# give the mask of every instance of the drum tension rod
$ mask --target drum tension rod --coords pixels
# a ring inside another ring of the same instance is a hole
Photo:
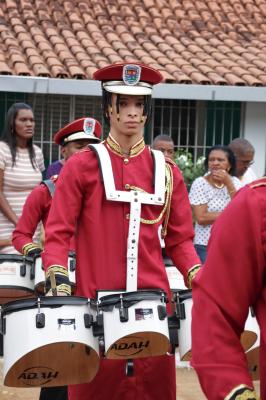
[[[123,296],[121,292],[120,297],[120,306],[119,310],[120,322],[128,322],[128,309],[124,307],[123,300]]]
[[[44,328],[45,326],[45,314],[40,312],[40,303],[41,301],[39,297],[38,298],[37,303],[38,309],[38,313],[36,315],[36,328]]]

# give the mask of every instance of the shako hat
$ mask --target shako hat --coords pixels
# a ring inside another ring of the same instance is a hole
[[[71,122],[67,125],[62,128],[55,134],[54,138],[54,142],[59,145],[64,145],[68,143],[73,141],[85,139],[94,140],[95,142],[99,142],[101,137],[102,130],[102,126],[96,119],[92,118],[81,118]]]
[[[162,81],[163,77],[161,73],[153,68],[143,64],[131,62],[133,63],[125,63],[113,64],[100,69],[93,74],[93,78],[96,80],[102,81],[102,86],[106,91],[117,94],[138,95],[151,95],[152,91],[153,85],[160,83]]]

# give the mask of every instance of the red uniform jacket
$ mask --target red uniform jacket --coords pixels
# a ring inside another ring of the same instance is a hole
[[[45,268],[54,265],[61,265],[66,267],[68,244],[77,222],[77,242],[76,252],[78,268],[76,272],[77,287],[76,294],[90,298],[96,297],[96,289],[124,290],[126,286],[126,261],[129,220],[129,203],[107,201],[96,155],[92,150],[86,149],[72,156],[65,166],[59,177],[53,202],[46,227],[46,242],[43,257]],[[134,378],[127,378],[124,373],[125,362],[105,360],[102,364],[100,371],[90,384],[70,388],[70,400],[101,399],[160,399],[175,400],[175,371],[174,357],[164,356],[135,362],[138,372]],[[191,212],[186,188],[181,174],[177,167],[173,165],[174,184],[165,250],[186,278],[189,269],[200,262],[194,250],[192,240],[194,235]],[[155,224],[141,224],[139,241],[138,280],[138,288],[162,288],[169,294],[169,286],[163,261],[158,232],[159,222]],[[127,185],[135,186],[153,194],[154,165],[150,150],[146,147],[138,154],[126,159],[108,148],[110,156],[117,190],[126,190]],[[150,220],[157,219],[163,206],[142,205],[141,217]]]
[[[261,381],[261,399],[266,400],[266,383],[265,379],[266,359],[266,291],[265,281],[266,267],[266,179],[262,179],[240,190],[233,200],[214,225],[209,243],[206,263],[193,281],[192,345],[192,364],[198,374],[203,390],[209,400],[217,400],[224,399],[233,389],[242,384],[252,387],[252,381],[247,368],[244,352],[239,339],[247,317],[249,306],[253,306],[260,326],[261,334],[261,357],[260,361]]]
[[[40,221],[42,222],[44,227],[45,227],[47,220],[52,201],[52,197],[48,188],[45,184],[41,183],[41,184],[34,188],[28,197],[24,205],[22,214],[15,229],[14,228],[12,239],[13,244],[17,251],[22,252],[23,247],[27,244],[33,242],[33,236],[36,229]],[[74,238],[72,238],[70,246],[72,250],[75,248]],[[57,177],[53,177],[53,182],[56,183]]]

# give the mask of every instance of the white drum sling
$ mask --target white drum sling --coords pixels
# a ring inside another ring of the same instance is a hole
[[[169,337],[168,323],[165,303],[166,297],[163,291],[155,289],[141,290],[137,289],[138,263],[138,250],[141,210],[141,204],[163,205],[165,197],[165,162],[163,154],[158,151],[153,151],[155,166],[155,193],[149,193],[137,190],[125,191],[116,191],[110,158],[107,149],[101,144],[90,145],[98,154],[107,200],[130,203],[130,215],[127,245],[127,271],[126,292],[115,292],[105,295],[99,293],[98,304],[99,313],[103,315],[104,345],[106,358],[123,359],[162,355],[167,353],[170,344]]]

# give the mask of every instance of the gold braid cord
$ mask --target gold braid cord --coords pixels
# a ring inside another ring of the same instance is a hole
[[[140,218],[141,223],[146,224],[150,224],[150,225],[158,223],[163,217],[165,213],[165,219],[163,225],[162,232],[162,236],[165,237],[167,232],[167,226],[169,218],[171,202],[173,187],[173,179],[172,170],[170,166],[166,164],[166,197],[163,209],[159,215],[156,219],[150,220],[142,218]],[[144,193],[148,193],[142,189],[135,186],[130,186],[130,189],[135,191],[139,191]]]
[[[25,245],[24,245],[22,249],[22,254],[25,256],[27,256],[30,251],[34,249],[39,249],[41,248],[40,245],[38,245],[34,243],[29,243]]]
[[[56,288],[57,292],[62,292],[66,294],[71,295],[71,287],[69,283],[68,272],[68,270],[62,266],[56,265],[51,265],[46,272],[45,277],[46,275],[46,281],[50,281],[50,275],[52,270],[54,274],[57,282]],[[63,281],[62,280],[67,282],[59,282],[58,284],[58,281]],[[51,289],[47,292],[49,293]]]
[[[259,400],[259,398],[254,390],[244,385],[239,385],[238,387],[233,389],[234,390],[230,392],[228,396],[226,396],[224,400]]]
[[[188,288],[191,289],[192,287],[192,281],[200,269],[201,267],[200,265],[196,265],[194,266],[189,270],[187,278]]]

